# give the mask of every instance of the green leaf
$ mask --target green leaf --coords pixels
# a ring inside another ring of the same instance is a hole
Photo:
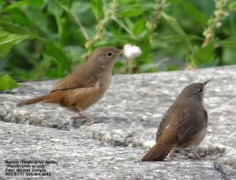
[[[2,91],[14,88],[19,86],[19,84],[13,79],[8,75],[6,73],[5,75],[1,75],[0,78],[0,91]]]
[[[221,46],[231,48],[236,48],[236,37],[231,37],[231,38],[224,40],[220,42]]]
[[[142,18],[140,18],[134,25],[132,29],[133,34],[138,35],[142,34],[146,29],[146,23],[144,19]]]
[[[4,4],[3,1],[4,0],[0,0],[0,6],[1,6]],[[0,8],[1,8],[2,7],[0,7]]]
[[[201,47],[195,52],[193,56],[196,61],[196,64],[199,65],[209,64],[212,63],[213,59],[214,61],[214,42],[209,43],[206,47]]]
[[[0,29],[1,29],[10,33],[24,35],[34,36],[35,35],[31,32],[21,27],[11,23],[7,22],[0,21]]]
[[[66,70],[70,70],[71,66],[71,62],[67,57],[66,55],[62,50],[52,43],[47,43],[46,46],[46,51],[48,55],[49,55],[55,59],[59,67],[64,69]]]
[[[185,32],[183,30],[177,22],[175,18],[166,14],[167,13],[162,12],[162,14],[161,12],[162,16],[166,21],[171,28],[177,33],[182,36],[185,36]]]
[[[48,22],[47,20],[48,18],[45,13],[42,12],[41,9],[33,7],[29,7],[25,12],[25,13],[27,16],[35,26],[50,37],[50,32],[48,28]]]
[[[229,5],[229,10],[232,11],[236,11],[236,2],[234,1],[232,1]]]
[[[90,0],[90,4],[93,12],[97,20],[101,19],[103,16],[104,15],[103,10],[103,1],[101,0]]]
[[[142,52],[141,56],[140,57],[141,61],[144,62],[146,58],[150,55],[151,45],[149,40],[149,36],[147,34],[141,38],[139,42],[137,42],[137,46],[139,46],[141,48]]]
[[[27,2],[25,1],[20,1],[13,3],[6,8],[5,10],[9,10],[22,7],[23,6],[27,4]]]
[[[14,34],[12,34],[5,31],[1,31],[0,29],[0,58],[4,57],[10,50],[14,45],[19,43],[25,39],[26,39],[30,36],[26,35]]]
[[[207,20],[202,11],[201,11],[195,6],[190,2],[185,0],[181,1],[182,6],[187,13],[187,15],[192,17],[193,18],[199,23],[204,26],[207,24]]]
[[[25,27],[29,26],[28,27],[32,24],[28,18],[26,18],[25,14],[19,9],[13,9],[15,10],[11,10],[7,12],[9,14],[10,18],[10,22],[9,19],[8,17],[7,19],[6,15],[4,19],[4,16],[0,16],[0,20],[5,22],[9,22],[14,23],[19,25],[20,26]]]
[[[135,6],[136,7],[132,7],[131,5],[131,7],[124,9],[119,12],[119,16],[126,17],[126,18],[131,17],[139,16],[139,15],[143,14],[144,10],[143,8]]]
[[[22,7],[22,6],[29,5],[33,6],[38,7],[42,6],[44,4],[44,0],[23,0],[13,3],[6,8],[6,10],[14,9]]]
[[[54,0],[50,0],[49,2],[48,0],[48,11],[52,13],[52,14],[58,18],[61,17],[61,16],[63,12],[63,10],[61,6],[59,6],[58,2]]]

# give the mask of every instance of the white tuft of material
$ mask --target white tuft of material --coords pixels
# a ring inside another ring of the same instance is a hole
[[[150,140],[145,142],[144,141],[144,146],[147,147],[151,148],[153,146],[157,143],[156,142],[155,140]]]
[[[142,51],[141,50],[138,46],[130,45],[131,44],[128,44],[124,45],[124,53],[123,53],[125,57],[129,58],[127,59],[132,59],[141,55]]]

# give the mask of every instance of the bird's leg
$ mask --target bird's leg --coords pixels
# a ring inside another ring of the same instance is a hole
[[[94,118],[89,114],[81,111],[77,114],[81,115],[79,116],[87,119],[88,122],[89,120],[89,125],[95,124],[93,123],[95,122]]]
[[[95,122],[92,116],[87,113],[83,112],[84,111],[79,111],[78,114],[80,115],[78,116],[79,115],[75,116],[70,117],[73,119],[77,119],[86,118],[87,121],[89,121],[89,125],[95,124],[93,123]]]
[[[173,147],[173,148],[169,154],[169,157],[176,157],[177,156],[175,152],[175,147]]]
[[[193,155],[189,155],[190,158],[196,160],[200,160],[201,158],[197,151],[196,146],[191,146],[190,148],[190,152],[192,153],[189,153]]]
[[[198,160],[202,159],[201,158],[199,154],[198,154],[196,150],[193,151],[194,156],[193,159]]]

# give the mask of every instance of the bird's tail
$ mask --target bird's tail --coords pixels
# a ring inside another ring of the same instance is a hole
[[[174,146],[176,142],[177,132],[174,130],[177,128],[167,127],[168,128],[164,129],[161,135],[156,143],[146,154],[141,160],[142,161],[163,161],[170,152]]]
[[[24,101],[21,102],[16,105],[18,106],[28,105],[40,102],[49,102],[47,101],[51,98],[52,94],[49,94],[35,98]]]

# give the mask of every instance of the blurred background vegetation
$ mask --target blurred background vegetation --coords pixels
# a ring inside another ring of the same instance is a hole
[[[61,78],[70,72],[75,65],[83,62],[85,57],[95,48],[99,46],[109,45],[121,48],[127,43],[139,46],[142,50],[142,55],[131,62],[119,61],[115,64],[114,74],[139,73],[162,71],[168,71],[182,69],[192,69],[204,67],[217,66],[236,64],[236,1],[230,0],[206,0],[208,1],[191,0],[77,0],[0,0],[0,90],[5,90],[17,86],[17,81],[40,80],[56,78]]]

